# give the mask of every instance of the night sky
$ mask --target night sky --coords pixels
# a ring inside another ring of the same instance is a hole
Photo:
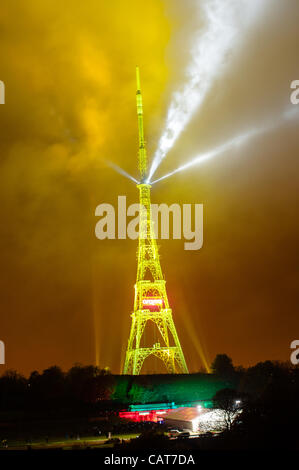
[[[148,156],[152,157],[163,128],[171,94],[182,85],[192,40],[202,25],[194,19],[194,1],[131,0],[99,1],[18,1],[2,0],[0,19],[0,78],[6,86],[6,104],[0,106],[0,263],[0,339],[6,343],[6,364],[0,370],[15,369],[25,374],[56,364],[66,370],[76,363],[96,363],[119,374],[126,348],[133,305],[137,242],[132,240],[98,240],[95,236],[95,207],[102,202],[116,204],[118,195],[127,195],[128,204],[138,202],[138,191],[133,183],[106,166],[105,160],[111,160],[136,177],[138,142],[135,100],[135,65],[140,65]],[[218,352],[232,356],[234,364],[248,366],[267,359],[287,361],[290,356],[290,342],[299,337],[299,322],[295,299],[298,267],[296,256],[298,233],[298,120],[291,120],[230,152],[153,185],[152,203],[204,203],[204,245],[199,251],[185,251],[183,240],[160,240],[161,262],[176,326],[190,372],[202,369],[199,352],[201,348],[210,363]],[[201,151],[206,151],[284,111],[290,104],[291,82],[298,78],[299,2],[268,0],[267,9],[237,43],[233,57],[227,57],[227,66],[215,80],[203,104],[157,171],[158,177],[184,163]]]

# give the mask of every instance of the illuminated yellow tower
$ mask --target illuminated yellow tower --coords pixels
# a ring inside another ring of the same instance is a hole
[[[172,316],[172,311],[169,306],[166,290],[166,282],[163,277],[160,263],[157,243],[155,238],[151,212],[150,191],[151,185],[146,182],[147,170],[147,160],[143,127],[143,110],[140,86],[139,70],[137,66],[136,70],[137,80],[137,92],[136,96],[139,136],[139,166],[141,181],[137,186],[139,190],[140,200],[140,216],[137,277],[135,288],[134,311],[131,316],[132,322],[124,366],[123,374],[129,374],[136,375],[140,374],[145,359],[150,356],[155,356],[161,359],[164,363],[168,373],[188,373],[187,367]],[[146,344],[146,331],[148,322],[153,322],[161,337],[161,341],[150,345]]]

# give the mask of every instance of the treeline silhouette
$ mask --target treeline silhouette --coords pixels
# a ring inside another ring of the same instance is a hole
[[[298,392],[299,368],[290,364],[273,361],[265,361],[248,368],[234,367],[231,359],[225,353],[216,356],[212,366],[212,374],[199,373],[184,375],[180,374],[176,375],[163,374],[159,375],[123,376],[112,374],[108,371],[91,365],[87,366],[76,364],[69,371],[64,372],[57,366],[50,367],[41,373],[35,371],[27,378],[14,371],[6,371],[0,378],[0,412],[23,410],[43,412],[50,414],[56,412],[60,414],[64,411],[73,410],[102,409],[137,403],[172,402],[180,403],[198,400],[212,400],[217,391],[224,388],[231,388],[255,400],[261,397],[271,389],[272,393],[285,394],[286,389],[291,397],[294,391]]]
[[[198,373],[186,375],[154,375],[124,376],[114,375],[105,369],[77,364],[65,373],[57,366],[50,367],[41,373],[35,371],[27,378],[14,371],[6,371],[0,378],[0,422],[23,420],[83,418],[102,415],[108,416],[131,403],[191,402],[195,400],[213,400],[222,389],[233,390],[235,396],[242,397],[242,412],[229,430],[216,439],[201,439],[200,444],[203,448],[232,448],[263,447],[266,441],[267,446],[292,447],[298,446],[298,436],[297,423],[299,416],[299,367],[275,361],[265,361],[248,368],[235,367],[227,355],[219,354],[212,364],[212,374]]]

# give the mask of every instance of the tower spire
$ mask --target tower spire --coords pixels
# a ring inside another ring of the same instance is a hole
[[[145,144],[144,136],[143,121],[143,107],[141,91],[139,67],[136,65],[136,74],[137,88],[136,97],[137,111],[138,121],[139,143],[139,152],[138,156],[140,175],[142,183],[146,181],[147,165],[147,158]]]

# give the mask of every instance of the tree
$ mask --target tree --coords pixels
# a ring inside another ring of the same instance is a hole
[[[0,408],[5,410],[22,408],[26,400],[27,388],[27,381],[24,377],[13,370],[7,370],[0,379]]]
[[[88,366],[84,366],[80,364],[75,364],[67,373],[66,377],[68,386],[68,392],[70,397],[75,401],[90,401],[87,398],[89,394],[88,391],[94,389],[93,384],[95,383],[95,379],[99,374],[98,368],[92,365]]]
[[[242,389],[254,397],[260,397],[268,386],[272,387],[274,383],[278,384],[280,383],[284,385],[288,381],[289,371],[289,365],[275,361],[271,361],[267,360],[267,361],[257,363],[256,365],[249,368],[244,375],[242,386]]]
[[[211,365],[212,372],[216,374],[221,376],[230,378],[231,377],[235,374],[235,369],[233,365],[232,360],[230,357],[225,354],[218,354]]]
[[[224,423],[226,428],[226,430],[230,430],[233,422],[236,417],[239,413],[241,409],[241,401],[238,394],[235,390],[226,388],[218,391],[213,398],[214,407],[222,411]]]
[[[53,366],[44,370],[42,374],[38,375],[31,376],[31,380],[32,380],[30,388],[33,395],[36,394],[39,396],[40,405],[44,408],[51,411],[55,410],[55,413],[60,407],[60,406],[66,402],[66,398],[65,375],[59,366]]]

